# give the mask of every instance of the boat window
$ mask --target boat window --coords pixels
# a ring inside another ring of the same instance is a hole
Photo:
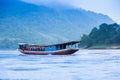
[[[52,46],[48,46],[51,48],[52,48]]]

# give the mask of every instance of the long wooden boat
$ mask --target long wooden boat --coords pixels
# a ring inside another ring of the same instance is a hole
[[[69,42],[57,44],[49,45],[34,44],[30,44],[20,43],[19,46],[19,51],[22,53],[26,54],[39,55],[49,55],[47,54],[56,55],[65,55],[72,54],[79,50],[78,47],[78,45],[79,41],[71,41]]]

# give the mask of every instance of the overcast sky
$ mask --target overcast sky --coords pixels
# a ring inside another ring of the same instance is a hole
[[[94,11],[95,12],[104,14],[109,16],[115,21],[120,24],[120,0],[22,0],[30,3],[33,3],[38,5],[42,4],[47,5],[55,3],[59,3],[67,5],[70,5],[75,7],[82,8],[88,10]]]

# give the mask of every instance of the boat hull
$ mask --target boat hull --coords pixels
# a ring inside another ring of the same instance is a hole
[[[54,51],[33,51],[23,50],[19,49],[20,52],[25,54],[34,55],[49,55],[47,54],[56,55],[67,55],[72,54],[79,50],[80,49],[67,49]]]

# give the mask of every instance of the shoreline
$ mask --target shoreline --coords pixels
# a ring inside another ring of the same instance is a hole
[[[116,46],[109,46],[103,45],[105,46],[101,45],[103,46],[96,46],[86,47],[88,48],[84,47],[79,47],[79,49],[89,49],[93,50],[100,49],[120,49],[120,45]],[[0,51],[17,51],[19,49],[0,49]]]
[[[120,49],[120,45],[118,46],[93,46],[86,48],[82,48],[82,47],[79,49]]]

